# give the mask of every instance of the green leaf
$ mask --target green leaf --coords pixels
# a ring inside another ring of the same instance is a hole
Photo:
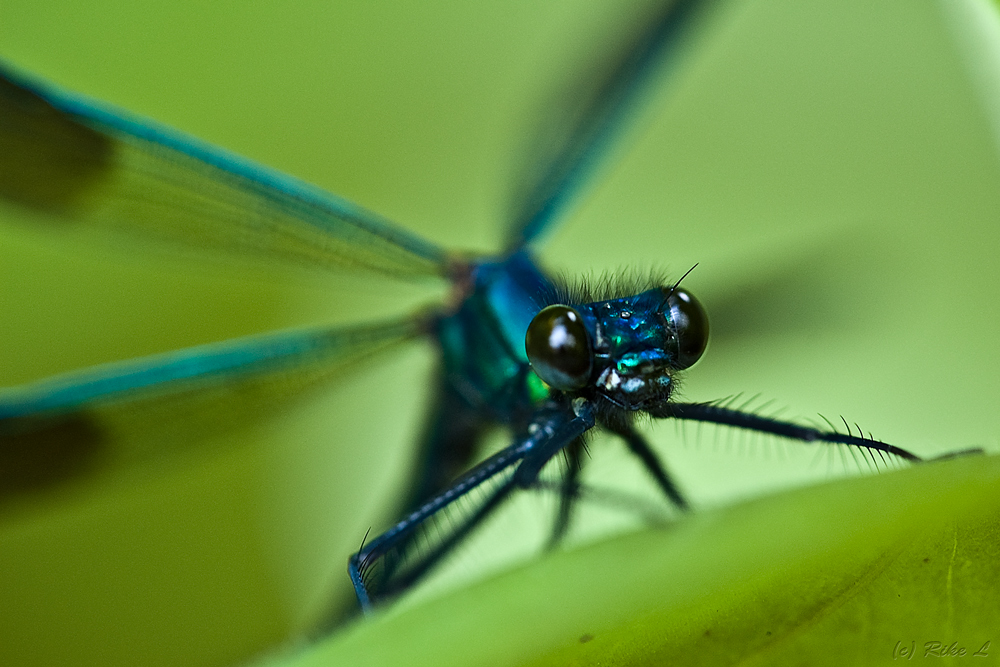
[[[268,663],[271,667],[318,667],[322,665],[512,665],[565,665],[874,664],[949,649],[997,654],[1000,584],[1000,457],[971,457],[929,464],[899,472],[814,486],[692,516],[667,529],[641,532],[550,557],[424,605],[362,621],[312,648]]]

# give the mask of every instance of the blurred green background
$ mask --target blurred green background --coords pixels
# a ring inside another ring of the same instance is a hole
[[[971,445],[997,449],[998,228],[1000,165],[990,119],[953,2],[734,2],[721,4],[668,86],[659,87],[623,143],[541,252],[548,267],[571,275],[664,265],[676,276],[698,263],[686,284],[707,304],[715,329],[707,357],[689,373],[683,395],[692,401],[759,392],[787,417],[844,416],[878,437],[928,455]],[[0,58],[48,80],[170,125],[336,192],[448,246],[482,252],[496,248],[514,189],[542,117],[642,13],[642,6],[592,2],[424,3],[237,2],[87,3],[4,0],[0,9]],[[18,499],[0,509],[0,664],[232,664],[300,630],[320,613],[329,597],[349,597],[344,562],[369,525],[383,525],[409,460],[432,357],[418,346],[253,429],[152,461],[146,466]],[[0,244],[0,384],[14,384],[72,368],[277,328],[333,321],[359,321],[406,310],[435,295],[432,289],[263,268],[222,266],[39,233],[5,207]],[[652,426],[653,437],[670,447],[669,464],[696,502],[710,504],[827,474],[785,450],[765,456],[751,446],[718,447],[690,435],[681,448],[671,426]]]

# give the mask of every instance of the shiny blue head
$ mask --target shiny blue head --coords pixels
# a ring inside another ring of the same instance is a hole
[[[549,306],[537,314],[527,329],[525,348],[533,369],[540,378],[555,389],[592,398],[602,398],[619,408],[630,411],[640,411],[664,404],[672,393],[675,373],[691,366],[702,356],[708,341],[708,320],[705,311],[693,296],[683,288],[653,288],[631,296],[572,306],[559,304]]]

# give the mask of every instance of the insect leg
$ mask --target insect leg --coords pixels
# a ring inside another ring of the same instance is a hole
[[[682,510],[689,510],[690,506],[663,466],[659,458],[642,435],[630,425],[623,425],[607,424],[606,427],[621,438],[632,453],[638,457],[657,484],[670,501],[678,508]]]
[[[468,470],[476,452],[476,448],[486,428],[486,424],[479,414],[441,377],[438,384],[439,388],[424,430],[409,489],[404,498],[403,511],[412,512],[425,502],[445,490],[464,472]]]
[[[534,421],[524,437],[481,463],[454,482],[449,488],[426,502],[386,532],[376,538],[349,559],[348,569],[361,609],[367,612],[378,598],[403,591],[433,567],[478,525],[517,487],[526,488],[534,484],[541,469],[550,458],[592,426],[595,421],[589,409],[576,414],[562,407],[546,411]],[[472,515],[451,529],[425,552],[415,553],[416,538],[425,522],[460,498],[487,482],[507,473],[511,476],[500,483]]]
[[[452,527],[446,538],[436,544],[431,551],[414,556],[411,562],[407,562],[407,552],[415,547],[414,541],[418,534],[410,534],[391,552],[384,553],[383,557],[395,565],[381,583],[377,592],[378,599],[398,594],[406,590],[425,575],[446,556],[477,527],[483,523],[510,495],[517,486],[513,479],[508,479],[492,492],[479,508],[456,527]],[[366,584],[368,572],[365,568],[360,573]],[[363,568],[371,567],[368,563],[362,563]],[[363,610],[367,611],[368,607],[362,606]],[[391,563],[386,563],[387,570]]]
[[[580,493],[580,473],[582,469],[583,440],[579,437],[566,447],[567,459],[567,470],[559,484],[559,508],[546,549],[553,549],[561,542],[569,526],[573,507]]]
[[[882,452],[915,462],[923,460],[918,456],[902,448],[870,438],[837,432],[832,429],[824,430],[741,411],[710,403],[671,403],[656,411],[650,411],[651,415],[658,418],[672,418],[721,424],[778,436],[807,443],[826,443],[851,445],[870,451]]]

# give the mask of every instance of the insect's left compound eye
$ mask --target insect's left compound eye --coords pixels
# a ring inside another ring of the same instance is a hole
[[[537,375],[550,386],[565,391],[582,388],[588,381],[592,371],[593,355],[587,332],[579,313],[566,305],[551,305],[540,311],[532,320],[527,330],[525,340],[525,350],[530,363]]]
[[[676,330],[678,338],[678,355],[675,365],[677,369],[684,369],[691,366],[700,359],[707,345],[709,333],[709,326],[707,314],[705,310],[692,294],[683,288],[675,288],[671,293],[667,300],[670,311],[670,316]]]

